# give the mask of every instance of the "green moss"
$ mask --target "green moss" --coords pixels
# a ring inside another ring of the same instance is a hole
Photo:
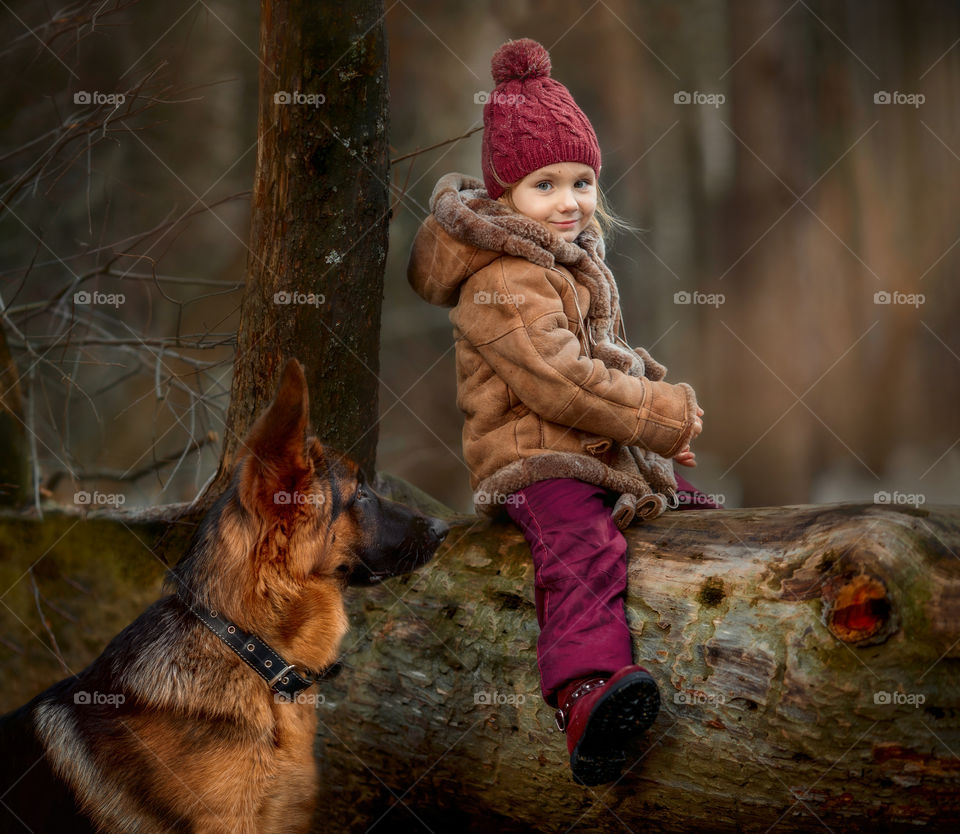
[[[71,671],[78,672],[97,656],[109,640],[162,594],[162,581],[167,569],[164,557],[174,563],[184,550],[192,527],[172,527],[170,537],[162,541],[167,525],[82,518],[48,511],[42,521],[13,514],[0,516],[0,633],[0,676],[4,682],[0,694],[0,712],[18,705],[66,675],[49,636],[52,631],[60,654]]]

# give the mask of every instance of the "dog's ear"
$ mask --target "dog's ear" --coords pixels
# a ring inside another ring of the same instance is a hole
[[[290,359],[284,367],[276,396],[270,406],[258,419],[242,444],[242,471],[239,487],[240,499],[249,510],[281,515],[297,507],[297,493],[307,490],[313,470],[313,464],[306,452],[306,433],[309,417],[309,400],[306,379],[301,364],[295,359]]]

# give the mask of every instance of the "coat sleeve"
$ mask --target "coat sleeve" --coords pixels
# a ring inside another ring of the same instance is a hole
[[[685,446],[692,434],[697,405],[693,388],[683,383],[675,384],[630,376],[582,354],[580,340],[570,328],[559,291],[552,284],[545,269],[521,258],[501,258],[474,274],[462,287],[458,304],[450,313],[451,321],[497,375],[526,406],[546,420],[607,437],[624,444],[641,446],[670,458]]]

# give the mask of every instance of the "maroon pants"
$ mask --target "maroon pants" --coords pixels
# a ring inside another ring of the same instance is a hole
[[[536,612],[541,631],[537,648],[542,693],[546,702],[555,707],[557,691],[570,680],[598,673],[612,673],[632,663],[631,636],[626,622],[624,604],[627,581],[625,539],[610,515],[614,496],[603,488],[573,478],[557,478],[536,482],[516,492],[507,506],[507,513],[521,529],[531,549],[534,563]]]

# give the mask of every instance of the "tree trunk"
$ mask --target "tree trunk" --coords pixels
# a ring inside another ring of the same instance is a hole
[[[261,0],[259,146],[252,203],[248,269],[220,470],[209,495],[219,494],[230,475],[240,440],[272,397],[285,360],[294,355],[304,363],[311,396],[311,422],[321,440],[349,454],[372,476],[377,442],[380,317],[388,230],[387,53],[382,4],[379,0],[352,4],[312,3],[307,0]]]
[[[19,375],[8,348],[4,329],[0,325],[0,506],[13,507],[28,503],[30,490],[29,453],[25,427]]]
[[[826,825],[837,831],[944,830],[960,821],[960,691],[960,508],[866,505],[811,506],[676,513],[631,529],[628,610],[637,661],[649,668],[661,686],[662,710],[628,772],[616,786],[576,787],[571,780],[565,743],[539,693],[531,562],[527,545],[513,526],[485,530],[475,519],[451,530],[446,548],[424,570],[352,597],[352,632],[343,643],[347,670],[320,690],[321,820],[313,830],[376,830],[547,831],[812,831]]]

